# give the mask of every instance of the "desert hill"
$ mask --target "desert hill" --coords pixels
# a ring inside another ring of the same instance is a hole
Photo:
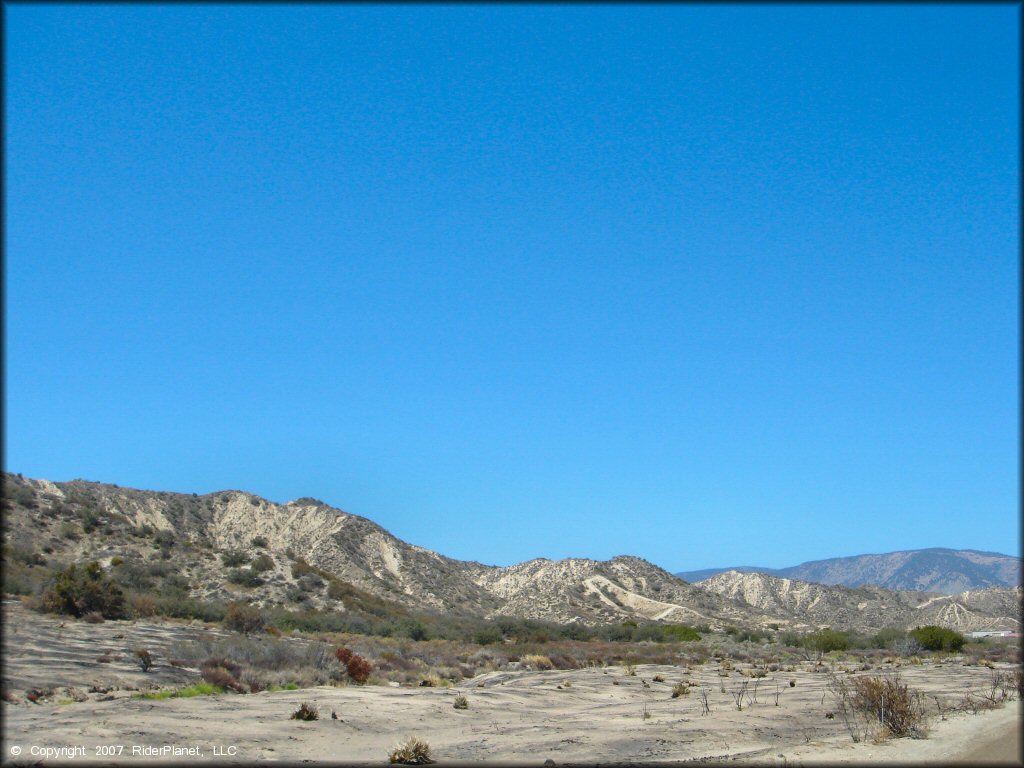
[[[873,585],[899,591],[938,592],[951,595],[966,591],[999,587],[1010,588],[1022,585],[1021,558],[1003,554],[965,549],[930,548],[926,549],[897,551],[883,554],[868,554],[811,561],[795,566],[777,569],[752,566],[717,568],[681,572],[674,574],[687,581],[698,582],[727,571],[752,572],[822,584],[855,587]]]
[[[849,587],[830,586],[758,573],[728,571],[699,582],[696,586],[723,596],[736,598],[766,613],[786,617],[795,622],[801,619],[809,624],[861,629],[888,626],[910,627],[931,624],[946,626],[962,631],[982,629],[1020,629],[1022,588],[993,588],[950,595],[912,591],[894,591],[872,586]]]
[[[402,541],[370,520],[307,497],[279,504],[236,489],[201,495],[139,490],[81,480],[58,483],[4,474],[4,563],[52,566],[95,559],[108,569],[116,569],[122,583],[196,600],[245,601],[261,605],[391,617],[419,611],[484,618],[505,616],[562,623],[609,624],[628,620],[680,623],[718,628],[729,626],[813,628],[819,626],[874,628],[921,623],[921,615],[960,628],[987,627],[1019,614],[1020,591],[981,590],[947,600],[942,594],[901,593],[874,587],[853,589],[762,577],[737,580],[738,573],[692,585],[639,557],[621,556],[605,562],[579,558],[553,561],[541,558],[504,568],[457,560]],[[20,575],[11,569],[4,582],[14,584]]]

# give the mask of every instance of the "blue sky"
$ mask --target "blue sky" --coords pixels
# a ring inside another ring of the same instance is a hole
[[[7,470],[61,481],[79,477],[141,488],[203,493],[234,487],[278,501],[309,495],[373,520],[406,540],[454,557],[504,565],[533,557],[639,555],[672,571],[738,563],[780,567],[811,559],[934,546],[1018,552],[1019,306],[1019,7],[1014,5],[296,6],[192,5],[7,5],[6,22],[5,462]]]

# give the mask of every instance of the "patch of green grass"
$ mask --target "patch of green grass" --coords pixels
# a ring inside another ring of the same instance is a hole
[[[215,695],[224,693],[224,688],[205,682],[201,682],[186,688],[164,690],[148,693],[143,693],[138,695],[139,698],[161,700],[171,698],[185,698],[203,695]]]
[[[299,684],[292,682],[282,685],[276,685],[270,686],[267,690],[270,692],[275,692],[285,690],[290,691],[299,689]]]

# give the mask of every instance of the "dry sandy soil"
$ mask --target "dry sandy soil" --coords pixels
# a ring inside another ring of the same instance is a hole
[[[143,763],[160,757],[132,754],[134,747],[197,747],[202,760],[245,764],[259,760],[360,762],[383,765],[392,746],[414,734],[424,738],[439,763],[477,762],[582,764],[736,760],[775,764],[810,764],[845,762],[942,762],[1019,755],[1019,702],[974,715],[961,713],[930,717],[928,738],[854,742],[840,716],[826,717],[836,710],[825,673],[806,670],[772,673],[756,682],[733,670],[725,677],[715,662],[692,668],[640,665],[632,677],[621,666],[563,671],[493,671],[448,689],[353,686],[159,700],[136,699],[129,688],[176,687],[196,682],[197,671],[161,665],[145,674],[130,662],[130,650],[143,645],[159,654],[171,641],[208,632],[201,626],[148,621],[90,624],[29,614],[19,607],[6,606],[3,690],[16,692],[17,703],[3,702],[3,763],[47,764],[83,762],[83,756],[42,755],[39,748],[84,747],[84,760]],[[904,666],[899,671],[911,688],[952,701],[969,691],[978,696],[988,688],[989,668],[949,663]],[[704,685],[711,713],[702,716],[700,688],[673,700],[671,686],[682,679]],[[309,723],[289,718],[304,701],[317,706],[322,718]],[[33,687],[55,688],[53,697],[35,705],[24,700],[24,691]],[[104,651],[125,656],[122,660],[101,665],[95,658]],[[194,762],[195,756],[166,754],[165,760]],[[97,748],[121,746],[120,754],[97,755]],[[744,681],[749,685],[738,710],[735,697]],[[457,695],[465,695],[469,709],[452,707]]]

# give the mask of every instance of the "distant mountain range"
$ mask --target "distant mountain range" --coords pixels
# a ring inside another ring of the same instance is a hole
[[[3,482],[5,583],[13,565],[23,573],[92,559],[136,589],[178,594],[199,601],[246,601],[252,604],[390,618],[421,612],[491,618],[503,616],[567,623],[614,624],[629,620],[682,623],[711,627],[775,627],[802,630],[825,626],[863,630],[936,623],[963,629],[1020,627],[1022,588],[975,589],[954,596],[871,587],[826,586],[794,578],[732,572],[691,584],[638,557],[624,555],[605,561],[577,558],[552,561],[542,557],[505,568],[456,560],[402,541],[368,519],[347,513],[310,497],[279,504],[236,489],[201,495],[139,490],[80,480],[55,483],[5,473]],[[931,561],[933,571],[949,563],[944,575],[964,572],[966,562],[988,573],[1007,556],[948,550],[928,550],[957,556]],[[867,582],[878,572],[864,565],[859,575]],[[838,571],[826,569],[812,573],[835,577]],[[901,569],[895,565],[883,574],[888,577]],[[914,573],[930,575],[921,565]]]
[[[892,590],[934,592],[949,594],[995,587],[1015,587],[1021,585],[1021,558],[1003,554],[964,549],[930,548],[926,549],[898,551],[882,554],[869,554],[812,561],[780,569],[752,566],[739,566],[678,572],[676,576],[690,583],[698,583],[725,572],[755,573],[822,584],[855,587],[873,585]]]

